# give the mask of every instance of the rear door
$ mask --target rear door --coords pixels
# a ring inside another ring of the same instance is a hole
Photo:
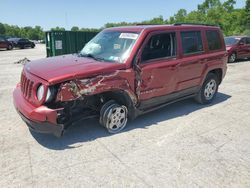
[[[193,88],[198,86],[206,61],[206,57],[204,56],[205,52],[203,37],[202,38],[203,34],[201,30],[193,29],[195,30],[188,30],[182,31],[180,32],[181,46],[181,52],[182,60],[181,60],[178,72],[178,81],[176,90],[179,91],[184,90],[189,88]]]
[[[137,86],[137,93],[138,97],[141,101],[146,100],[157,97],[166,95],[173,92],[175,90],[177,79],[177,67],[178,63],[177,56],[176,51],[177,53],[176,32],[154,32],[149,34],[144,43],[142,47],[140,56],[141,58],[139,66],[140,72],[140,82]],[[159,104],[162,102],[158,100]]]

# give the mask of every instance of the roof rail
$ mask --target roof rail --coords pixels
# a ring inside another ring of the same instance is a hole
[[[177,23],[173,24],[174,26],[183,25],[196,25],[209,26],[215,26],[220,27],[217,25],[213,24],[209,24],[195,23],[187,23],[183,22],[185,23],[180,22],[182,23]]]
[[[137,23],[136,26],[150,25],[167,25],[165,24],[157,24],[145,23],[146,24],[142,23]]]

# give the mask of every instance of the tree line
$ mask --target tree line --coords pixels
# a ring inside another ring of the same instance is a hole
[[[168,19],[165,19],[161,16],[154,18],[150,20],[146,20],[141,22],[134,22],[130,23],[126,22],[114,23],[106,23],[103,27],[98,29],[88,28],[80,28],[76,26],[72,27],[70,31],[91,31],[98,32],[105,28],[120,26],[134,25],[141,24],[162,24],[185,23],[192,23],[211,24],[220,26],[226,36],[233,35],[239,35],[241,34],[250,35],[250,0],[246,0],[245,8],[237,9],[235,8],[236,0],[227,0],[222,2],[219,0],[204,0],[204,2],[198,5],[196,10],[194,10],[188,13],[185,9],[181,9],[175,14]],[[15,25],[11,25],[0,23],[0,35],[12,36],[19,37],[28,38],[34,40],[40,40],[44,39],[44,33],[43,29],[39,26],[31,27],[30,26],[24,27],[19,27]],[[65,28],[61,27],[55,27],[50,30],[57,31],[65,31]]]

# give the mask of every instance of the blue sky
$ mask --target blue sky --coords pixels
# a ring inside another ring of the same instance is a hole
[[[72,26],[87,27],[98,28],[109,22],[119,22],[123,21],[130,22],[147,20],[161,15],[166,19],[176,13],[179,9],[184,8],[188,11],[196,9],[198,4],[202,3],[205,0],[125,0],[121,1],[117,0],[72,0],[68,1],[52,0],[42,0],[38,1],[34,0],[0,0],[0,22],[21,26],[31,26],[40,25],[46,30],[56,26],[64,27],[69,30]],[[242,8],[245,4],[245,0],[236,0],[236,8]]]

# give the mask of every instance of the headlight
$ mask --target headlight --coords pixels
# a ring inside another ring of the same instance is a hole
[[[37,98],[40,102],[41,101],[44,95],[44,93],[45,89],[43,85],[40,85],[37,90]]]
[[[45,94],[45,89],[44,85],[40,85],[37,90],[37,98],[40,102]],[[53,96],[52,96],[55,90],[53,89],[55,88],[51,88],[49,87],[47,91],[46,98],[45,102],[50,102],[53,98]]]

